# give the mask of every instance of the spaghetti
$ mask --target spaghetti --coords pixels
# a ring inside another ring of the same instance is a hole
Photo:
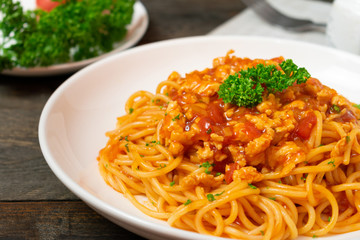
[[[171,226],[204,234],[239,239],[295,239],[298,235],[319,236],[360,230],[360,162],[359,127],[360,109],[332,89],[323,85],[316,78],[309,78],[306,83],[296,84],[279,93],[267,94],[261,103],[251,109],[224,103],[217,94],[220,84],[231,74],[260,64],[277,66],[285,59],[281,57],[268,60],[239,58],[229,52],[226,56],[214,59],[212,68],[189,73],[182,77],[175,71],[164,81],[159,84],[155,94],[145,91],[136,92],[128,100],[125,106],[127,114],[118,118],[116,129],[106,133],[109,139],[106,145],[100,152],[98,157],[100,172],[107,184],[127,197],[136,207],[149,216],[167,221]],[[138,195],[146,196],[148,200],[144,202],[138,199]]]

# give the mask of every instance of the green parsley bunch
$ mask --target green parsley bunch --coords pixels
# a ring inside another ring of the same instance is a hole
[[[114,43],[122,40],[125,36],[127,31],[126,26],[131,22],[135,0],[69,0],[48,12],[39,9],[31,11],[24,12],[19,2],[13,2],[13,0],[0,0],[0,15],[4,16],[0,24],[0,71],[17,66],[26,67],[45,66],[72,61],[78,61],[98,56],[113,49]]]
[[[219,98],[223,99],[224,103],[231,103],[240,106],[251,108],[262,102],[265,89],[270,93],[280,92],[291,86],[296,82],[298,84],[305,83],[310,76],[309,72],[304,68],[298,68],[291,59],[289,59],[279,64],[282,70],[282,71],[277,70],[276,65],[267,65],[259,64],[255,67],[242,70],[235,74],[230,76],[221,84],[218,92]]]

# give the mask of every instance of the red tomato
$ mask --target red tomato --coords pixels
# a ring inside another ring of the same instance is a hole
[[[229,165],[229,169],[230,170],[226,171],[225,176],[225,180],[227,184],[229,184],[234,180],[232,179],[234,171],[237,169],[237,164],[235,163],[230,163]]]
[[[215,123],[220,124],[225,122],[224,112],[222,108],[218,105],[214,103],[210,103],[208,107],[208,111],[211,118]]]
[[[200,131],[203,135],[207,133],[207,132],[212,125],[213,125],[213,121],[208,117],[202,117],[198,123],[199,128],[200,126]],[[206,134],[208,135],[209,135],[211,134]]]
[[[300,120],[298,125],[296,129],[295,128],[295,133],[301,138],[305,140],[307,140],[310,136],[311,132],[317,121],[316,115],[312,112],[309,112],[306,116],[306,117]]]
[[[256,128],[256,127],[253,123],[249,122],[245,122],[245,126],[243,131],[244,131],[247,136],[250,140],[254,140],[256,138],[260,137],[262,133],[261,132],[260,130]]]
[[[50,12],[52,9],[56,7],[60,4],[60,2],[55,2],[51,0],[36,0],[36,4],[38,8],[42,9],[42,10]],[[66,1],[64,0],[61,3],[63,3]]]

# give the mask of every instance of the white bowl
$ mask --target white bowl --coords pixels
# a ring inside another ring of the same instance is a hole
[[[334,88],[354,102],[360,103],[360,97],[358,93],[360,88],[360,57],[351,54],[313,44],[260,37],[228,37],[195,37],[165,41],[142,46],[131,49],[99,61],[83,69],[71,77],[60,86],[49,99],[43,110],[39,125],[39,138],[42,151],[47,162],[54,173],[71,191],[96,211],[113,222],[131,231],[149,239],[221,239],[169,227],[166,222],[148,217],[137,209],[119,193],[115,191],[105,183],[99,173],[96,158],[100,149],[105,146],[106,142],[105,132],[115,128],[116,118],[125,113],[124,106],[126,99],[134,92],[138,90],[146,90],[154,92],[158,83],[166,79],[171,72],[175,70],[182,74],[195,70],[199,70],[212,66],[212,58],[223,56],[231,49],[235,50],[235,55],[240,57],[261,58],[270,58],[280,56],[293,59],[296,64],[307,68],[313,77],[317,77],[324,83]],[[349,239],[360,238],[360,231],[341,235],[327,237],[321,239]]]

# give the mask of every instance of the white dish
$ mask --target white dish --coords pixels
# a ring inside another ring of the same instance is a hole
[[[167,78],[170,73],[175,70],[182,74],[194,70],[201,70],[212,65],[212,59],[226,54],[228,50],[233,49],[236,56],[255,58],[270,58],[280,56],[293,59],[298,65],[306,67],[313,76],[318,78],[325,84],[334,88],[354,102],[360,103],[359,89],[360,85],[360,57],[337,50],[302,42],[256,37],[226,37],[195,37],[165,41],[137,47],[112,56],[97,62],[79,71],[61,85],[50,98],[43,109],[39,125],[39,140],[45,159],[56,176],[75,194],[98,212],[115,223],[131,231],[149,239],[189,239],[193,240],[218,238],[172,228],[166,222],[148,217],[138,210],[126,199],[120,194],[105,184],[98,171],[96,158],[100,149],[106,145],[105,131],[114,129],[117,117],[125,113],[124,108],[125,102],[132,93],[138,90],[146,90],[154,92],[158,83]],[[346,234],[321,238],[335,240],[360,238],[360,231]],[[308,239],[302,236],[298,239]]]
[[[118,42],[113,50],[109,52],[93,58],[75,62],[64,63],[60,64],[53,65],[46,67],[42,67],[24,68],[16,67],[10,70],[3,70],[2,74],[18,76],[44,76],[71,73],[76,71],[94,62],[111,55],[131,47],[134,45],[142,38],[146,31],[149,23],[149,19],[148,14],[145,7],[140,1],[136,1],[134,5],[134,12],[133,16],[132,21],[127,27],[128,31],[125,37],[122,41]],[[22,0],[20,1],[25,11],[26,10],[30,10],[35,8],[35,0]]]

